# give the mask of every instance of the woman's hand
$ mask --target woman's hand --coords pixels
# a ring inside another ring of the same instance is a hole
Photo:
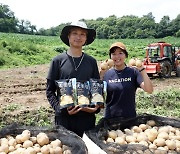
[[[101,81],[102,80],[104,76],[104,75],[107,70],[103,70],[101,68],[99,72],[100,76]]]
[[[139,71],[141,74],[143,78],[143,81],[140,86],[144,91],[150,93],[150,95],[153,91],[153,86],[151,81],[146,71],[145,70],[144,66],[142,61],[138,59],[130,59],[129,63],[129,67],[132,67],[138,70],[139,70]]]
[[[100,66],[99,72],[100,74],[100,79],[102,80],[104,76],[105,72],[114,66],[114,61],[111,59],[107,59],[101,63]]]

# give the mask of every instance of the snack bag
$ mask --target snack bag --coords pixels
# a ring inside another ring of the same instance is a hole
[[[90,85],[91,101],[91,105],[101,105],[99,106],[104,107],[104,105],[106,94],[106,89],[107,85],[106,82],[98,79],[90,79]]]
[[[89,89],[89,85],[88,81],[77,81],[76,85],[77,95],[77,104],[81,106],[82,107],[89,106],[90,104],[90,96]]]
[[[62,108],[66,108],[72,106],[74,106],[76,102],[75,99],[75,86],[74,86],[76,83],[76,79],[74,78],[70,79],[66,79],[58,80],[55,81],[57,86],[58,86],[58,91],[57,93],[60,105],[61,110]]]

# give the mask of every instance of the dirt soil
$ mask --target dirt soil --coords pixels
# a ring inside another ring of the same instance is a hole
[[[20,110],[27,110],[25,109],[32,110],[37,109],[42,106],[45,107],[50,107],[50,106],[47,100],[45,92],[46,84],[46,78],[49,67],[49,63],[48,65],[41,65],[28,67],[11,69],[5,70],[0,70],[0,107],[1,109],[7,105],[16,104],[21,106]],[[171,78],[165,79],[161,79],[157,77],[152,78],[152,80],[154,87],[154,91],[163,90],[170,88],[180,88],[180,78],[173,76]]]

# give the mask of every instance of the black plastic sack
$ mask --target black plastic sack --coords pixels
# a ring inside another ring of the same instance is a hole
[[[63,145],[65,145],[69,147],[72,153],[73,154],[87,154],[87,148],[84,142],[79,136],[72,132],[68,130],[61,126],[57,126],[56,128],[52,128],[38,127],[25,126],[21,126],[15,123],[11,125],[9,125],[5,127],[0,130],[0,138],[6,137],[6,135],[10,135],[15,136],[18,134],[20,134],[26,129],[30,130],[31,134],[31,136],[37,136],[38,133],[43,132],[47,134],[50,140],[51,141],[56,139],[60,139]]]
[[[106,140],[108,136],[108,130],[114,130],[119,129],[123,131],[126,128],[130,128],[133,126],[145,123],[149,120],[153,120],[156,122],[156,126],[161,126],[170,125],[177,128],[180,128],[180,119],[177,119],[159,116],[147,114],[142,114],[144,115],[140,115],[135,118],[129,119],[116,118],[112,119],[106,119],[102,118],[94,129],[90,130],[85,132],[88,137],[102,149],[109,154],[127,154],[125,153],[132,154],[130,153],[137,154],[144,153],[153,154],[154,152],[147,147],[143,145],[132,144],[120,145],[116,143],[104,143],[103,140]]]

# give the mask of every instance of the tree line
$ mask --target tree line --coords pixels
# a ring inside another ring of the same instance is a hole
[[[99,18],[90,20],[82,19],[81,20],[86,22],[88,26],[88,27],[93,28],[96,30],[98,39],[123,39],[127,38],[131,39],[138,38],[140,39],[145,38],[161,38],[165,37],[170,36],[180,37],[180,14],[178,14],[176,18],[172,20],[171,21],[169,16],[163,16],[159,23],[155,23],[155,18],[152,13],[153,12],[151,12],[146,15],[143,15],[143,17],[139,17],[132,15],[123,16],[119,18],[114,15],[112,15],[106,18],[99,17]],[[55,27],[52,27],[48,29],[40,28],[42,29],[37,30],[36,25],[32,25],[30,21],[22,20],[20,20],[14,16],[14,12],[10,10],[8,5],[6,5],[0,4],[0,32],[11,33],[31,34],[34,35],[57,36],[58,36],[63,27],[70,23],[63,23]]]

